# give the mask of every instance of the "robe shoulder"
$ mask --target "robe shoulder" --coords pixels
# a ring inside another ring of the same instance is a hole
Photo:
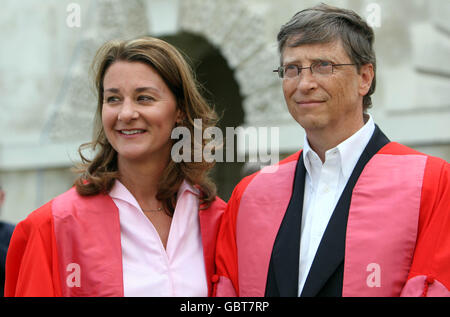
[[[52,200],[30,214],[27,218],[19,223],[16,227],[11,238],[6,261],[5,292],[5,296],[60,296],[59,274],[57,263],[56,243],[54,234],[52,216]]]

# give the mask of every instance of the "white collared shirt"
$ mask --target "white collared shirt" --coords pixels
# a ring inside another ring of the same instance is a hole
[[[363,151],[367,145],[375,129],[375,123],[369,114],[369,119],[360,130],[334,148],[329,150],[325,154],[325,161],[323,164],[320,158],[310,147],[306,135],[305,138],[303,152],[303,158],[306,171],[300,243],[299,282],[298,294],[300,295],[304,286],[319,245],[336,205]]]
[[[121,234],[124,296],[155,296],[170,297],[174,296],[193,297],[203,297],[208,295],[207,283],[198,213],[199,207],[198,190],[184,181],[179,189],[176,207],[172,220],[166,248],[165,250],[157,231],[150,220],[146,217],[135,198],[121,182],[117,180],[109,194],[119,210]]]

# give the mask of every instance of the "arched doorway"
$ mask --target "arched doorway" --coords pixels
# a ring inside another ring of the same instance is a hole
[[[219,125],[225,138],[225,127],[236,127],[244,124],[244,113],[239,86],[234,77],[234,73],[219,50],[209,43],[204,37],[188,32],[181,32],[165,36],[160,36],[160,38],[172,44],[185,54],[192,67],[196,74],[198,80],[205,89],[204,96],[215,108],[220,118]],[[244,162],[218,162],[212,171],[212,175],[217,184],[219,197],[227,201],[231,195],[233,189],[241,178],[241,171],[244,165]],[[236,141],[234,145],[233,153],[236,153]],[[224,147],[224,153],[228,150]]]

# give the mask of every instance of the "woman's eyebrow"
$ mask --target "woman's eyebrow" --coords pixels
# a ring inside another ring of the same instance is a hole
[[[115,88],[108,88],[110,89],[105,89],[104,92],[106,92],[119,93],[120,91],[119,89]]]
[[[154,92],[156,93],[160,93],[159,89],[158,89],[154,87],[138,87],[140,88],[136,88],[135,91],[137,92],[141,92],[149,90]]]

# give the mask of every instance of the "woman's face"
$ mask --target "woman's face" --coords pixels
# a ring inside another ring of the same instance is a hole
[[[146,63],[119,61],[112,64],[106,71],[103,82],[104,92],[102,112],[102,123],[107,138],[113,148],[117,151],[119,160],[135,161],[143,161],[156,158],[167,160],[170,154],[172,144],[170,136],[175,123],[180,117],[181,112],[177,107],[176,99],[159,74]]]

